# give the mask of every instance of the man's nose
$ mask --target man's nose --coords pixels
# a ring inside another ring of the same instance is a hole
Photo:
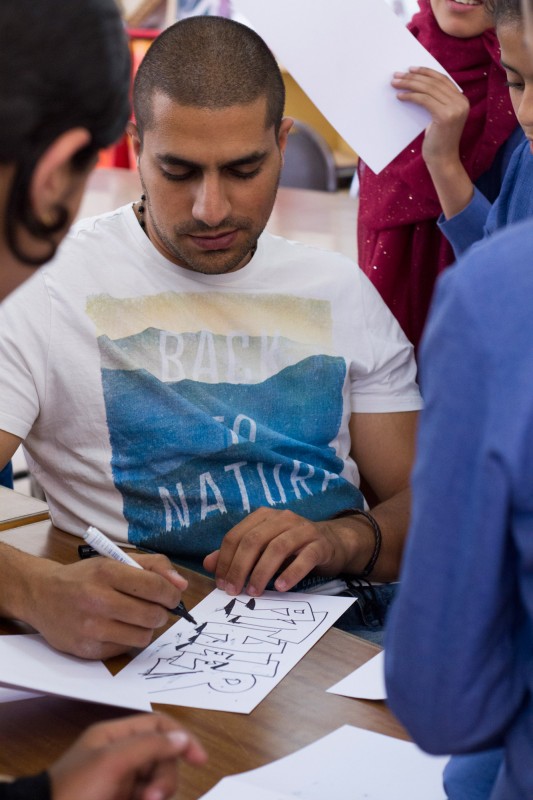
[[[211,227],[216,228],[224,219],[230,215],[231,206],[221,178],[218,176],[204,176],[197,188],[192,211],[194,218],[202,222]]]

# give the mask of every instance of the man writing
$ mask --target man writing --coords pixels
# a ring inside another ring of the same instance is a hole
[[[0,215],[0,301],[53,255],[76,213],[86,181],[100,149],[115,141],[127,123],[130,59],[122,22],[114,0],[39,0],[5,0],[0,5]],[[149,798],[160,800],[176,796],[178,757],[192,764],[203,764],[206,756],[196,739],[171,718],[158,714],[142,714],[90,726],[46,771],[14,780],[0,774],[0,800],[71,800]],[[8,606],[17,591],[16,583],[8,581],[11,566],[27,588],[32,576],[16,568],[37,562],[4,545],[0,553],[3,602]],[[171,566],[164,557],[153,557],[163,572]],[[170,585],[160,574],[151,578]]]
[[[272,210],[291,121],[283,118],[284,90],[279,68],[261,38],[243,25],[219,18],[195,17],[173,25],[152,45],[135,79],[132,138],[145,194],[137,203],[79,225],[53,266],[2,309],[1,382],[7,388],[0,402],[0,465],[24,439],[32,467],[45,490],[55,524],[78,535],[91,523],[109,534],[192,566],[204,565],[228,593],[260,594],[272,578],[278,591],[289,590],[313,571],[326,576],[347,572],[386,581],[396,578],[408,519],[408,479],[412,459],[416,410],[420,408],[412,349],[377,295],[350,260],[262,233]],[[153,585],[142,587],[139,599],[127,568],[104,574],[102,564],[65,567],[27,560],[7,572],[7,583],[17,587],[30,572],[40,600],[38,609],[24,590],[7,606],[10,588],[2,589],[3,611],[28,619],[57,647],[95,658],[138,644],[159,624],[170,597],[155,597]],[[371,520],[363,514],[360,475],[376,499]],[[75,634],[80,614],[85,621],[82,641]],[[59,632],[55,623],[59,613],[65,620]]]

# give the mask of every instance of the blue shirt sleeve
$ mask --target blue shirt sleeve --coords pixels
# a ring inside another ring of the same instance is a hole
[[[493,234],[496,230],[529,217],[533,214],[533,194],[531,190],[533,175],[533,156],[530,150],[530,143],[522,136],[510,159],[498,197],[492,205],[476,186],[472,200],[462,211],[447,220],[442,213],[438,220],[439,229],[451,244],[456,258],[477,242]]]
[[[457,258],[473,244],[485,236],[485,227],[491,208],[491,204],[478,188],[474,187],[474,195],[469,204],[459,213],[447,219],[441,214],[438,219],[438,227],[450,243]]]
[[[420,423],[416,464],[413,475],[413,509],[398,595],[391,612],[385,641],[387,690],[390,706],[420,746],[432,753],[461,753],[501,745],[503,735],[526,697],[523,676],[516,666],[523,654],[524,628],[516,609],[520,607],[515,551],[509,541],[509,516],[513,489],[505,457],[498,450],[498,441],[505,444],[514,438],[513,420],[518,413],[506,394],[506,369],[516,371],[516,365],[494,360],[494,342],[501,338],[501,330],[491,334],[503,290],[498,285],[485,288],[480,277],[490,265],[490,253],[499,265],[511,248],[503,243],[499,249],[478,248],[441,278],[421,352],[422,391],[425,403]],[[476,262],[475,279],[466,293],[462,288],[467,281],[456,280]],[[494,312],[484,315],[478,311],[488,303]],[[507,420],[508,430],[502,429],[502,417]],[[516,319],[517,330],[524,324]],[[509,318],[517,315],[512,308]]]

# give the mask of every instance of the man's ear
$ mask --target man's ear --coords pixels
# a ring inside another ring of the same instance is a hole
[[[86,128],[73,128],[63,133],[50,145],[39,159],[33,172],[30,191],[30,198],[35,215],[46,224],[52,224],[56,216],[56,209],[58,205],[68,205],[69,198],[81,196],[80,185],[85,183],[86,173],[77,174],[72,169],[71,161],[75,154],[89,144],[91,140],[91,133]]]
[[[278,134],[278,145],[283,159],[287,142],[287,138],[292,127],[294,123],[293,119],[288,117],[284,117],[281,122]]]
[[[127,122],[126,131],[129,136],[130,136],[134,153],[135,158],[138,166],[139,164],[139,159],[141,151],[141,141],[139,131],[137,125],[131,121]]]

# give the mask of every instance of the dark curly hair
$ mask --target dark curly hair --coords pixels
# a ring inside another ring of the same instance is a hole
[[[124,131],[129,115],[130,58],[123,24],[115,0],[0,0],[0,162],[15,165],[15,171],[3,224],[8,247],[21,262],[36,266],[50,258],[56,251],[52,236],[66,224],[68,213],[64,207],[56,208],[56,218],[50,226],[36,218],[28,198],[33,171],[40,157],[58,136],[74,127],[84,127],[91,133],[91,141],[73,157],[72,168],[83,172],[95,158],[98,150],[116,141]],[[49,253],[42,259],[32,259],[23,252],[17,240],[17,232],[21,227],[43,241],[51,243]]]

